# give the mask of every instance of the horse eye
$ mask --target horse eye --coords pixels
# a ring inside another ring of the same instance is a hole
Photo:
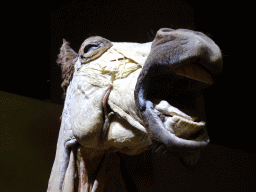
[[[88,53],[89,52],[97,49],[103,46],[103,43],[101,42],[97,42],[99,43],[89,44],[84,47],[84,53]]]

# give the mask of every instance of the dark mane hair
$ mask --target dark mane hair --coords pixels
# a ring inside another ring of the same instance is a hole
[[[77,60],[77,58],[78,54],[70,47],[68,42],[64,39],[63,38],[63,43],[60,49],[60,52],[58,56],[57,63],[57,64],[61,66],[62,76],[63,81],[61,85],[61,88],[62,86],[64,92],[62,97],[65,99],[66,93],[67,88],[70,83],[70,82],[72,79],[74,71],[74,65]]]

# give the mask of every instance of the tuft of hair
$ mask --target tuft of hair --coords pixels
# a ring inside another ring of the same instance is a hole
[[[57,61],[56,60],[57,64],[61,66],[62,73],[62,77],[63,81],[61,85],[61,88],[62,86],[64,92],[63,94],[63,98],[65,98],[67,88],[70,83],[70,82],[72,79],[74,71],[74,65],[77,59],[77,55],[79,55],[70,47],[68,42],[64,39],[63,38],[63,43],[60,49],[60,53],[59,53]]]
[[[152,146],[151,144],[150,149],[153,155],[154,154],[155,154],[155,158],[158,157],[163,157],[167,154],[165,153],[168,152],[167,147],[160,143],[160,142],[153,139],[152,142]]]

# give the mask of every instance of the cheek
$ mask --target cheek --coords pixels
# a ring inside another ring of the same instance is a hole
[[[111,146],[119,150],[122,150],[122,152],[130,155],[134,155],[138,153],[138,152],[142,152],[148,148],[151,143],[150,139],[148,138],[147,134],[144,133],[139,131],[134,127],[129,124],[125,119],[119,118],[117,114],[115,114],[111,120],[111,123],[109,129],[108,135],[106,141],[106,146]]]
[[[137,119],[138,117],[138,110],[135,104],[134,93],[135,86],[137,81],[137,79],[141,70],[142,69],[139,69],[131,74],[125,78],[121,78],[114,81],[113,84],[113,89],[110,95],[109,100],[114,103],[118,106],[122,108],[125,111],[130,113],[133,117]]]
[[[71,127],[74,135],[80,144],[86,147],[92,147],[97,146],[99,135],[103,125],[103,118],[102,103],[104,95],[108,87],[100,88],[92,85],[88,83],[80,76],[79,78],[75,77],[72,82],[73,89],[72,90],[72,96],[70,108],[70,117]]]

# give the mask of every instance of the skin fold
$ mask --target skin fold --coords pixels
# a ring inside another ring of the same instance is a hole
[[[102,146],[106,138],[107,133],[109,125],[110,119],[109,121],[109,116],[114,113],[108,113],[107,110],[107,104],[108,98],[112,89],[112,87],[111,85],[104,96],[103,101],[103,105],[105,120],[104,125],[99,138],[99,144],[97,145]]]

